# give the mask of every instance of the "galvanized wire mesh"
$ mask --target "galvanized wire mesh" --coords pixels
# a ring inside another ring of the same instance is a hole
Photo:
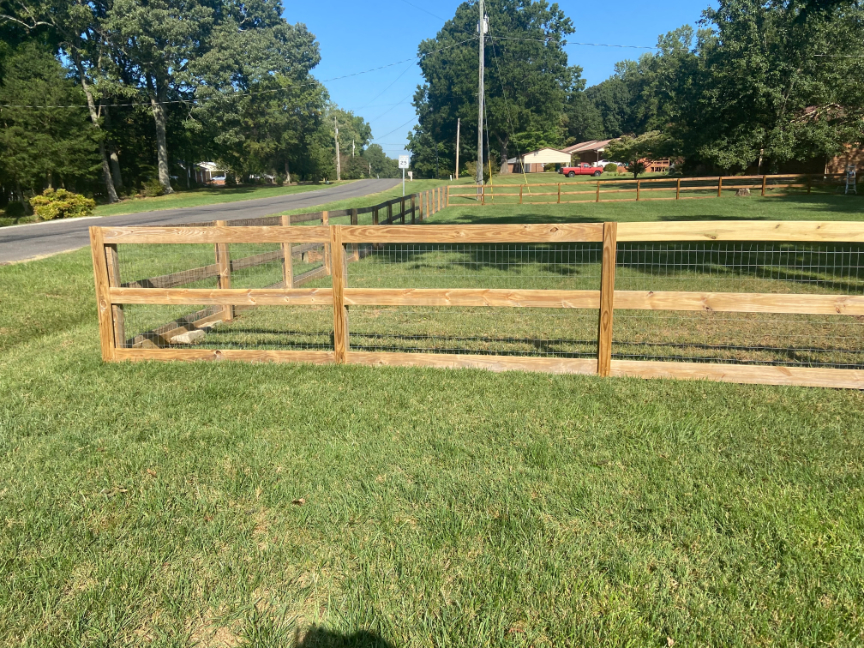
[[[701,311],[663,311],[615,310],[613,333],[613,358],[622,359],[848,368],[864,368],[864,318],[844,315],[812,315],[757,313],[719,313],[707,310]],[[829,294],[864,295],[864,247],[857,245],[844,245],[769,243],[622,243],[617,247],[616,290],[795,294]]]

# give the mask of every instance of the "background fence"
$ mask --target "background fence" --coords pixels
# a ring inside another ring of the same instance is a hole
[[[792,192],[811,193],[813,189],[821,190],[845,188],[845,174],[819,174],[815,175],[782,175],[687,177],[673,177],[638,179],[566,180],[559,183],[466,185],[451,185],[447,187],[447,206],[521,205],[526,204],[567,204],[583,202],[602,202],[698,199],[720,197],[725,193],[735,193],[744,190],[761,195],[782,195]]]
[[[664,376],[760,383],[864,388],[864,223],[763,221],[409,227],[391,224],[323,225],[324,218],[309,225],[91,228],[103,357],[107,360],[166,359],[218,359],[513,369],[623,376]],[[168,265],[175,272],[151,275],[150,283],[121,279]],[[286,259],[301,266],[289,282]],[[196,266],[204,253],[215,256],[215,264]],[[193,280],[180,289],[171,275]],[[301,257],[311,250],[321,250],[321,259]],[[245,256],[229,261],[239,248]],[[296,278],[306,275],[302,288]]]

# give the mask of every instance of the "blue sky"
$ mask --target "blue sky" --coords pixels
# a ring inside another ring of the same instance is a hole
[[[418,44],[424,39],[433,37],[443,25],[443,20],[453,16],[460,2],[456,0],[386,0],[303,2],[284,1],[285,17],[290,23],[304,22],[320,43],[322,61],[314,72],[326,85],[334,101],[344,108],[361,115],[371,123],[375,143],[380,144],[391,158],[405,152],[406,135],[416,121],[411,101],[415,88],[423,81],[415,57]],[[576,32],[567,40],[575,42],[654,46],[658,35],[685,24],[696,24],[708,0],[661,0],[654,2],[642,0],[562,0],[557,4],[573,22]],[[643,50],[568,45],[569,64],[582,66],[588,85],[600,82],[612,74],[615,62],[628,58],[636,58]],[[369,73],[340,80],[328,80],[410,58],[414,60]]]

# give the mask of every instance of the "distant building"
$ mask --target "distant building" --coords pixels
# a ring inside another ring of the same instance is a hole
[[[573,163],[585,163],[596,164],[604,160],[604,153],[606,146],[614,139],[606,139],[602,140],[591,140],[584,142],[575,144],[561,149],[561,151],[571,155]]]
[[[571,159],[570,154],[560,150],[549,148],[543,148],[529,152],[519,157],[511,158],[507,160],[507,173],[520,173],[524,172],[529,173],[544,172],[544,167],[548,164],[565,165],[570,164]]]
[[[194,171],[196,184],[204,184],[221,186],[225,184],[226,175],[224,170],[219,167],[215,162],[201,162],[195,164]]]

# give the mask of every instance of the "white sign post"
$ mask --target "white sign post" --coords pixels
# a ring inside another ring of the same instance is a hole
[[[398,165],[401,170],[402,168],[402,187],[403,191],[402,195],[405,196],[405,170],[409,167],[410,161],[410,156],[405,155],[401,155],[399,158]]]

